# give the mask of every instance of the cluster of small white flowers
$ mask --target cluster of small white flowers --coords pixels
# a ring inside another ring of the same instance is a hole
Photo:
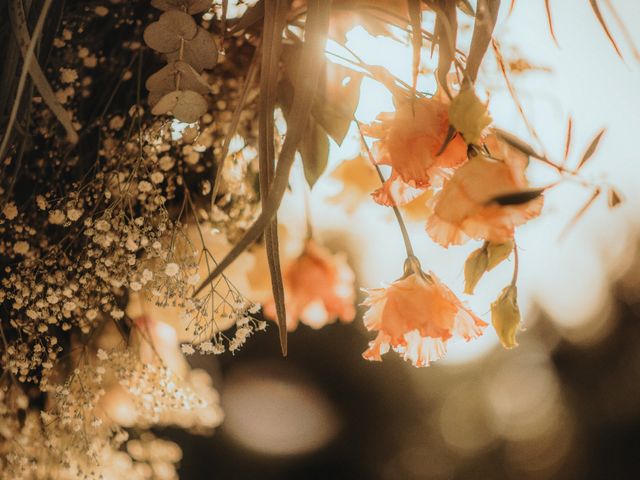
[[[109,356],[114,374],[119,384],[129,392],[134,402],[140,423],[145,424],[156,424],[160,422],[163,415],[168,412],[189,411],[207,408],[206,402],[193,392],[189,386],[169,369],[162,365],[144,364],[130,351],[126,350]]]
[[[182,345],[182,352],[186,355],[191,355],[196,353],[220,355],[227,350],[234,353],[245,344],[247,339],[256,331],[265,331],[267,324],[264,320],[258,320],[253,316],[260,311],[260,305],[247,301],[228,279],[224,278],[226,288],[226,294],[221,294],[219,289],[211,288],[201,297],[188,303],[188,309],[184,314],[197,341],[193,343],[186,343]],[[229,330],[236,327],[231,337]]]

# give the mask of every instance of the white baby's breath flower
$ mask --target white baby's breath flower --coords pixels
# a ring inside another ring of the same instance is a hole
[[[63,224],[66,218],[65,214],[60,210],[56,209],[49,212],[48,221],[52,224],[58,225]]]
[[[60,68],[61,77],[60,78],[63,83],[68,83],[66,84],[72,83],[77,80],[78,76],[76,70],[67,68]]]
[[[9,220],[13,220],[17,216],[18,212],[18,210],[14,202],[8,202],[3,209],[3,213],[5,217]]]
[[[37,195],[36,198],[36,203],[39,209],[44,210],[47,208],[47,202],[44,196],[42,195]]]
[[[136,281],[132,281],[130,284],[130,287],[132,291],[139,291],[142,289],[142,285],[140,282]]]
[[[190,344],[182,344],[181,347],[182,352],[186,355],[191,355],[195,353],[195,351],[194,347]]]
[[[76,221],[81,217],[83,213],[83,209],[74,208],[72,208],[67,211],[67,217],[72,221]]]
[[[114,308],[110,313],[113,318],[117,320],[122,319],[124,316],[124,311],[121,310],[117,308]]]
[[[108,355],[106,351],[101,348],[99,348],[97,354],[97,358],[102,361],[106,361],[108,359]]]
[[[170,277],[173,277],[179,273],[179,266],[175,263],[168,263],[166,266],[165,270],[165,274]]]
[[[143,180],[144,181],[140,181],[138,185],[138,189],[139,191],[144,193],[148,192],[152,190],[152,185],[150,182]]]
[[[157,172],[153,172],[150,177],[151,181],[155,184],[157,184],[161,183],[164,179],[164,175],[160,172],[156,171]]]
[[[28,252],[30,248],[29,244],[25,241],[18,241],[14,243],[13,249],[15,253],[20,255],[24,255]]]

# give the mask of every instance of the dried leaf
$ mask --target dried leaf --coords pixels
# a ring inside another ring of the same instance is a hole
[[[479,144],[482,133],[487,126],[489,126],[492,120],[489,114],[486,106],[476,95],[472,87],[466,87],[451,102],[449,110],[449,117],[451,125],[460,132],[468,144]]]
[[[182,11],[186,6],[186,11],[190,16],[208,11],[212,6],[212,0],[152,0],[151,5],[156,8],[163,11],[178,10]]]
[[[180,49],[181,44],[181,40],[190,40],[194,38],[198,32],[198,27],[193,17],[183,12],[173,10],[164,13],[160,16],[159,20],[148,25],[144,32],[143,37],[146,44],[151,48],[161,53],[169,53]]]
[[[608,28],[600,10],[597,0],[589,0],[592,8],[596,17],[615,50],[619,57],[623,59],[622,54],[618,46]]]
[[[57,99],[43,71],[34,56],[28,67],[28,71],[32,79],[35,86],[46,104],[64,128],[71,143],[77,143],[78,139],[78,135],[73,126],[72,118],[72,114],[63,107]],[[24,9],[21,1],[13,1],[9,3],[9,11],[12,28],[16,31],[17,41],[23,59],[26,58],[27,52],[31,39],[27,25]]]
[[[491,304],[491,321],[500,341],[504,348],[510,349],[518,345],[516,338],[516,334],[520,326],[521,316],[518,305],[517,298],[517,287],[513,285],[503,289],[497,300]]]
[[[436,12],[436,23],[434,33],[437,39],[438,47],[438,61],[437,72],[438,82],[445,92],[450,96],[447,79],[452,64],[455,59],[458,26],[457,21],[457,17],[456,4],[448,0],[437,0],[439,1],[430,3]]]
[[[623,202],[624,200],[623,196],[613,187],[608,188],[608,204],[609,208],[614,208]]]
[[[171,114],[178,120],[187,123],[195,123],[200,117],[206,113],[208,105],[205,99],[197,92],[186,90],[188,91],[173,91],[163,96],[152,109],[152,114],[156,115]]]
[[[464,268],[465,283],[464,294],[473,294],[475,287],[483,275],[487,271],[488,259],[488,254],[486,249],[483,247],[472,252],[466,260]]]
[[[556,37],[555,35],[550,7],[550,0],[545,0],[545,8],[547,16],[548,23],[551,36],[556,46],[558,46],[558,42]]]
[[[489,242],[486,246],[487,251],[488,259],[486,270],[490,271],[498,265],[509,257],[513,251],[514,247],[514,241],[508,241],[508,242],[497,244]]]
[[[537,188],[535,189],[531,189],[500,195],[489,200],[486,204],[496,203],[502,206],[518,205],[526,203],[535,199],[541,195],[545,190],[545,188]]]
[[[302,159],[305,177],[311,189],[325,170],[328,164],[329,148],[329,142],[326,131],[314,120],[310,119],[306,135],[302,140],[300,146],[300,151]]]
[[[356,72],[343,66],[327,61],[326,68],[325,84],[319,88],[318,96],[313,108],[313,115],[316,120],[338,145],[342,144],[351,124],[360,96],[360,88],[363,76],[360,72]]]
[[[218,48],[213,35],[202,27],[197,27],[197,32],[194,38],[185,42],[183,49],[183,61],[189,64],[198,72],[212,68],[216,65],[218,56]],[[167,54],[168,61],[179,60],[180,51],[175,51]]]
[[[567,128],[567,131],[565,145],[565,149],[563,159],[563,164],[567,161],[570,149],[572,136],[573,124],[572,119],[573,118],[569,117]]]
[[[259,157],[259,184],[262,209],[267,208],[267,196],[273,182],[275,164],[274,133],[274,112],[276,101],[279,72],[279,63],[282,46],[282,34],[285,14],[284,3],[279,0],[275,0],[265,4],[261,53],[260,84],[260,94],[258,110],[259,143],[258,147]],[[266,251],[278,326],[281,349],[283,355],[287,355],[287,339],[286,316],[284,297],[284,290],[279,255],[279,244],[277,234],[277,218],[275,215],[264,228]]]
[[[591,196],[587,201],[580,209],[572,219],[566,226],[560,234],[559,239],[562,239],[579,220],[587,211],[589,208],[598,197],[601,193],[600,188],[596,188]]]
[[[584,164],[592,157],[596,150],[604,133],[605,133],[606,129],[602,129],[594,138],[589,145],[582,157],[577,167],[577,171],[578,170],[583,167]]]
[[[457,6],[461,11],[467,15],[474,17],[475,13],[473,7],[469,1],[470,0],[458,0],[457,2]]]
[[[408,11],[411,24],[412,61],[412,87],[415,93],[420,63],[420,54],[422,43],[421,27],[422,21],[421,0],[407,0]]]
[[[207,285],[224,271],[231,263],[255,241],[270,223],[280,204],[287,187],[289,175],[295,156],[295,152],[303,135],[313,104],[318,83],[318,78],[321,72],[321,64],[319,60],[323,58],[328,27],[330,8],[330,3],[319,0],[308,0],[308,9],[301,67],[297,72],[296,86],[291,111],[291,120],[280,154],[273,182],[267,199],[260,215],[227,255],[219,263],[211,274],[198,286],[193,295],[197,295]]]
[[[518,150],[528,156],[533,158],[544,159],[544,156],[539,153],[530,145],[511,133],[500,129],[495,128],[494,131],[499,138],[510,146]]]
[[[259,0],[256,4],[251,7],[242,15],[238,21],[230,30],[229,34],[235,34],[244,30],[256,24],[262,20],[264,16],[265,6],[264,0]]]
[[[473,33],[465,70],[465,82],[474,83],[476,79],[483,58],[487,50],[492,37],[495,26],[500,5],[500,0],[478,0]]]

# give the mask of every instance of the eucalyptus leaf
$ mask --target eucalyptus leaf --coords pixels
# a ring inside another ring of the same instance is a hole
[[[145,30],[143,36],[145,43],[151,48],[161,53],[169,53],[179,50],[181,45],[181,41],[193,39],[198,32],[198,27],[193,17],[183,12],[174,10],[163,13],[160,17],[159,20],[150,24]]]
[[[182,11],[185,7],[188,14],[193,15],[208,11],[212,6],[212,0],[151,0],[151,5],[156,8],[163,11],[178,10]]]
[[[182,55],[182,60],[190,65],[198,72],[212,68],[216,65],[218,56],[218,48],[213,35],[202,27],[197,27],[197,33],[191,40],[185,40]],[[171,61],[180,59],[180,50],[167,53],[167,59]]]

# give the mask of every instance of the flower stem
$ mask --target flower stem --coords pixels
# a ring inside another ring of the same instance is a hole
[[[514,247],[513,245],[514,261],[514,268],[512,277],[510,285],[510,289],[516,286],[519,270],[519,260],[518,249],[517,244],[514,237],[513,241]]]
[[[415,256],[408,232],[406,226],[399,209],[396,205],[392,205],[392,208],[396,217],[399,227],[401,231],[408,258],[415,257]],[[385,179],[378,165],[375,161],[368,145],[363,135],[359,121],[354,116],[354,120],[357,126],[361,140],[366,150],[369,160],[374,167],[382,183],[384,184]]]

